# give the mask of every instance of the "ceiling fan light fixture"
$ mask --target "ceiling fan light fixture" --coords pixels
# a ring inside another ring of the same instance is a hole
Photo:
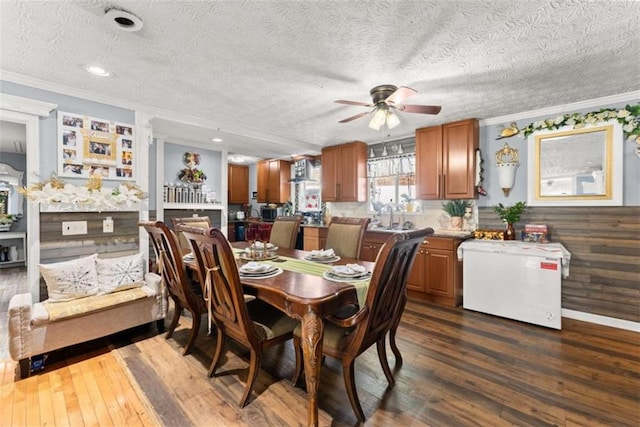
[[[378,107],[373,115],[373,116],[369,124],[370,129],[379,130],[385,124],[387,117],[388,110],[382,107]]]
[[[386,122],[388,129],[392,129],[400,124],[400,121],[397,115],[396,115],[390,111],[388,111],[386,118]]]

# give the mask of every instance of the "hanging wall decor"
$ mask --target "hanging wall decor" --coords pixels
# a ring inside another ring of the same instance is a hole
[[[58,112],[58,175],[66,177],[87,178],[97,172],[104,180],[134,180],[135,161],[134,154],[134,129],[132,125],[72,113]]]

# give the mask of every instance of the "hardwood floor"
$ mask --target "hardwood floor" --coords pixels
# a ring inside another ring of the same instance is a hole
[[[492,426],[637,426],[640,418],[640,334],[566,319],[561,332],[460,309],[443,308],[425,303],[409,302],[398,333],[398,343],[404,357],[404,366],[395,369],[396,386],[389,390],[374,348],[361,355],[356,364],[356,383],[368,426],[465,426],[469,425]],[[0,425],[71,425],[258,426],[297,426],[306,423],[306,400],[303,388],[294,388],[289,381],[294,362],[291,343],[267,351],[251,402],[243,410],[237,406],[247,377],[248,353],[234,345],[223,358],[219,376],[208,380],[206,376],[214,342],[203,327],[191,355],[181,357],[181,349],[187,339],[189,318],[184,318],[173,338],[168,340],[156,333],[155,328],[137,328],[129,332],[52,354],[43,373],[15,383],[12,374],[14,362],[2,361],[0,393]],[[353,425],[356,420],[346,397],[340,364],[327,357],[320,387],[320,424],[327,426]]]

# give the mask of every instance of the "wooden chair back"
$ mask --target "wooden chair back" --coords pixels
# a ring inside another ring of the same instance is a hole
[[[189,244],[179,230],[180,225],[186,225],[192,227],[196,227],[204,229],[209,229],[211,226],[211,222],[209,216],[199,216],[193,217],[183,217],[171,218],[172,225],[174,231],[178,237],[179,245],[181,249],[185,252],[190,250]]]
[[[328,227],[325,249],[333,249],[336,254],[341,257],[359,259],[365,232],[371,219],[367,217],[368,218],[333,217]]]
[[[247,404],[260,370],[263,350],[292,338],[294,329],[299,323],[260,300],[254,301],[247,307],[233,251],[228,241],[219,229],[213,228],[206,230],[182,225],[182,230],[191,247],[197,262],[201,282],[205,284],[205,297],[207,301],[210,319],[215,323],[217,329],[215,350],[208,373],[210,377],[215,374],[223,350],[226,337],[230,337],[250,350],[249,372],[244,392],[239,403],[241,408]]]
[[[425,237],[433,234],[433,229],[428,228],[409,232],[392,234],[379,252],[372,274],[364,305],[354,314],[345,318],[333,316],[327,316],[328,322],[325,326],[325,337],[323,353],[339,359],[342,363],[345,386],[349,400],[359,422],[364,424],[365,416],[359,401],[355,383],[354,361],[357,357],[375,343],[377,347],[379,360],[390,386],[395,384],[386,356],[386,337],[388,333],[395,334],[406,300],[406,282],[419,248]],[[296,352],[296,366],[293,379],[294,385],[299,380],[302,371],[301,336],[297,331],[294,340]],[[395,343],[392,338],[392,349],[396,352]]]
[[[184,348],[183,355],[189,354],[198,334],[202,314],[206,313],[206,308],[201,286],[193,281],[187,273],[183,258],[183,252],[179,245],[175,233],[171,230],[161,221],[139,221],[138,225],[147,231],[155,253],[158,266],[158,272],[162,277],[167,287],[168,292],[175,304],[173,317],[167,331],[166,338],[170,338],[177,327],[183,309],[187,309],[191,313],[192,319],[191,331],[187,343]]]
[[[302,218],[301,216],[278,216],[275,220],[272,226],[269,242],[280,248],[291,249],[295,249],[296,241]]]

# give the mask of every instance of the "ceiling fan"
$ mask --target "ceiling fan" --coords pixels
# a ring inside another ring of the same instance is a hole
[[[413,105],[402,104],[403,101],[409,97],[414,95],[418,92],[411,88],[402,86],[398,88],[397,86],[387,84],[374,87],[369,91],[372,98],[372,103],[368,103],[344,100],[337,100],[336,103],[369,107],[373,108],[371,111],[363,112],[340,121],[340,123],[346,123],[372,113],[374,114],[369,124],[370,128],[377,130],[386,124],[389,129],[393,128],[400,123],[398,117],[394,114],[392,110],[397,110],[402,112],[426,114],[438,114],[441,110],[441,106]]]

